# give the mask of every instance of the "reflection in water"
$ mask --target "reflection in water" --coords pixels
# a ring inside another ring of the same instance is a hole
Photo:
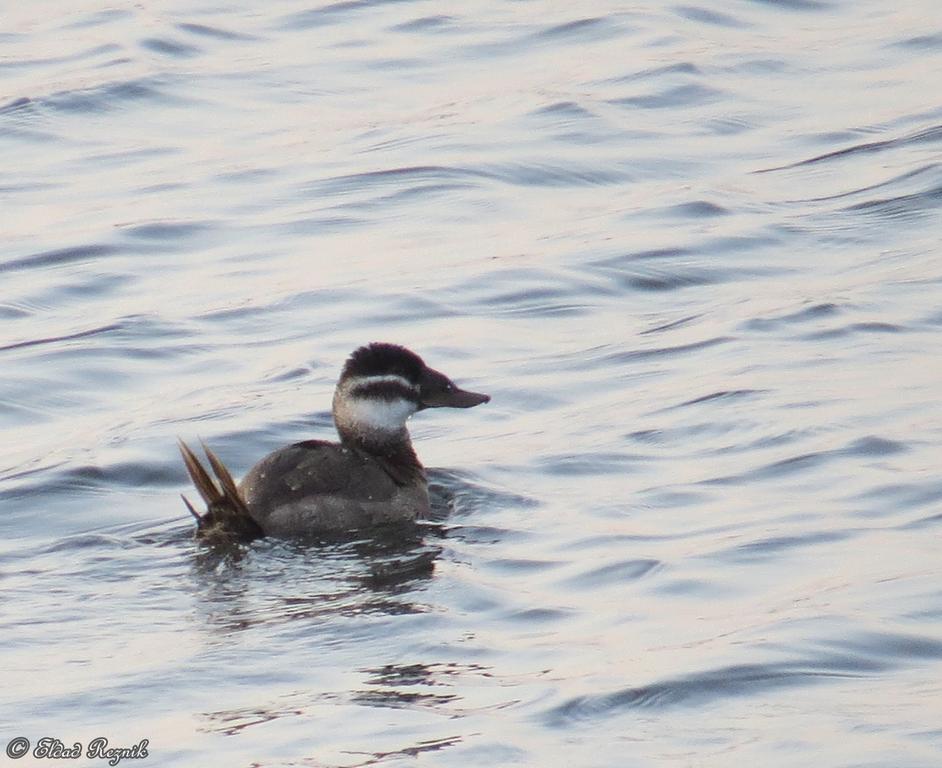
[[[476,664],[440,663],[430,664],[414,663],[398,665],[391,664],[376,668],[366,668],[359,671],[365,675],[364,684],[375,687],[352,692],[352,701],[365,706],[400,708],[430,709],[451,716],[466,714],[470,710],[458,706],[463,697],[453,692],[445,693],[438,689],[445,688],[452,692],[464,679],[474,676],[486,678],[491,676],[490,667]],[[429,688],[435,691],[420,690]]]
[[[327,620],[334,615],[394,615],[427,612],[428,606],[410,596],[417,594],[422,583],[432,577],[445,541],[451,537],[481,539],[477,526],[463,527],[460,521],[497,504],[530,505],[530,499],[480,484],[456,471],[429,469],[431,509],[430,520],[375,529],[356,536],[336,535],[294,539],[263,538],[247,545],[209,545],[193,541],[192,577],[200,605],[209,624],[229,630],[299,619]],[[496,530],[488,536],[501,535]]]
[[[392,751],[372,753],[372,758],[354,765],[361,766],[372,765],[387,760],[402,757],[414,758],[426,752],[433,752],[456,745],[463,741],[463,737],[457,735],[438,739],[420,742],[412,746]],[[358,754],[356,751],[350,754]]]
[[[251,703],[203,712],[201,730],[234,736],[258,726],[275,727],[284,721],[317,722],[326,708],[350,709],[349,718],[362,708],[404,710],[447,718],[466,717],[510,706],[514,701],[473,702],[458,692],[471,678],[490,682],[493,673],[487,664],[449,661],[416,661],[368,667],[356,663],[360,655],[359,641],[373,642],[373,623],[411,615],[428,626],[417,638],[434,641],[435,632],[426,621],[441,622],[436,608],[427,602],[427,589],[452,536],[461,542],[481,540],[475,529],[460,525],[473,509],[483,510],[494,505],[528,503],[521,497],[481,486],[453,471],[431,470],[432,521],[377,530],[362,538],[336,537],[304,541],[265,539],[234,548],[213,548],[193,543],[191,578],[194,583],[198,620],[216,636],[226,637],[226,643],[249,641],[258,632],[295,635],[296,626],[306,639],[291,651],[300,665],[315,663],[325,648],[348,648],[352,665],[343,673],[344,685],[317,684],[306,690],[284,691],[276,696],[255,696]],[[410,746],[365,752],[343,749],[344,756],[367,755],[362,762],[341,761],[345,765],[367,765],[459,745],[464,737],[448,736],[418,740]],[[236,673],[264,677],[270,668],[268,657],[256,658],[255,665]],[[297,764],[324,765],[321,757]]]
[[[230,736],[238,736],[245,730],[275,722],[283,718],[306,718],[311,707],[318,705],[338,705],[342,703],[342,696],[335,694],[315,695],[299,693],[283,697],[281,706],[264,709],[256,708],[238,708],[215,711],[202,716],[208,724],[202,730]],[[354,757],[354,763],[344,758],[343,765],[350,767],[372,765],[400,757],[415,757],[425,752],[431,752],[459,744],[464,738],[459,735],[429,740],[418,741],[412,745],[387,751],[366,752],[354,750],[344,750],[344,754]],[[292,765],[322,766],[326,764],[321,757],[293,760]],[[369,705],[369,700],[360,702]]]
[[[418,688],[440,688],[449,684],[444,680],[447,674],[457,674],[454,665],[449,670],[447,665],[410,664],[406,665],[386,665],[378,669],[364,669],[360,671],[366,675],[365,683],[374,687],[353,692],[352,701],[367,706],[398,708],[417,708],[440,709],[459,701],[460,697],[454,693],[436,692],[413,689]]]
[[[194,543],[193,576],[208,623],[228,630],[249,628],[257,625],[309,619],[324,621],[335,615],[383,614],[394,615],[427,610],[422,604],[409,599],[417,584],[431,577],[441,547],[426,541],[436,533],[433,527],[418,524],[377,531],[372,537],[353,540],[319,538],[307,541],[266,539],[238,547],[210,548]]]
[[[309,704],[315,702],[330,701],[332,695],[323,695],[313,696],[309,694],[303,696],[298,694],[296,704],[285,703],[281,706],[236,708],[221,710],[206,713],[200,716],[206,721],[207,725],[201,726],[204,730],[217,732],[230,736],[234,736],[246,729],[286,717],[298,717],[304,715]]]

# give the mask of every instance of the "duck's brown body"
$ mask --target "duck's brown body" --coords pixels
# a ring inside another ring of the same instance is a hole
[[[490,400],[489,396],[458,389],[446,376],[427,367],[417,355],[399,346],[375,343],[356,350],[346,362],[334,395],[333,416],[342,442],[306,441],[274,451],[256,464],[238,486],[220,460],[204,446],[215,480],[209,475],[193,452],[181,442],[181,451],[190,476],[208,508],[201,516],[184,497],[203,537],[242,540],[264,535],[287,536],[363,529],[379,525],[410,521],[424,516],[430,511],[426,475],[413,449],[405,423],[416,410],[432,407],[468,408]]]
[[[264,458],[253,467],[238,486],[239,492],[253,518],[268,535],[284,536],[313,531],[356,530],[385,524],[410,521],[426,516],[429,510],[429,498],[424,470],[410,449],[411,458],[374,456],[361,450],[324,441],[306,441],[279,450]]]

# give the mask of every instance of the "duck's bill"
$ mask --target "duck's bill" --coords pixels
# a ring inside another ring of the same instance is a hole
[[[462,408],[470,408],[487,402],[491,399],[489,395],[463,390],[455,387],[449,391],[442,391],[428,394],[422,398],[422,407],[427,408],[441,407]]]

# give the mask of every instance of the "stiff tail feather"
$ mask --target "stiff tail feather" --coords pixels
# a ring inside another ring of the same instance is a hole
[[[182,496],[184,503],[197,522],[197,533],[199,537],[226,540],[250,541],[263,535],[263,531],[251,516],[246,505],[240,496],[235,482],[231,474],[222,462],[205,444],[201,444],[216,479],[211,476],[191,449],[180,439],[179,446],[184,463],[196,489],[206,505],[206,512],[200,515],[186,497]]]

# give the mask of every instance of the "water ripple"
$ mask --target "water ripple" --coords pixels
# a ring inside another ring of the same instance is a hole
[[[907,444],[875,436],[868,436],[853,440],[842,448],[820,450],[787,457],[735,475],[714,478],[702,481],[704,484],[719,485],[738,484],[780,478],[797,473],[802,473],[838,459],[847,457],[866,458],[885,457],[899,454],[908,450]]]
[[[289,30],[306,29],[342,23],[350,16],[354,15],[358,12],[379,8],[383,6],[397,3],[408,2],[408,0],[341,0],[323,6],[289,14],[281,18],[278,24],[279,28]]]
[[[0,273],[47,267],[54,267],[77,262],[89,262],[118,253],[119,249],[113,245],[101,244],[90,244],[86,245],[79,245],[48,251],[8,260],[0,261]]]
[[[222,40],[235,41],[245,41],[258,39],[256,36],[240,32],[236,32],[216,26],[197,23],[183,22],[175,25],[179,30],[200,36]]]
[[[165,102],[169,99],[168,92],[162,89],[157,78],[140,78],[107,83],[101,85],[83,89],[57,92],[48,96],[34,97],[34,100],[55,110],[70,113],[106,113],[136,102],[156,101]]]
[[[679,15],[692,21],[730,28],[741,28],[751,26],[747,23],[730,15],[702,7],[696,6],[674,6],[673,10]]]
[[[140,41],[141,47],[158,54],[170,56],[174,58],[190,58],[198,55],[202,52],[200,48],[173,40],[162,38],[145,38]]]
[[[892,44],[898,47],[923,51],[942,50],[942,33],[915,36]]]
[[[896,138],[862,143],[814,156],[810,158],[785,165],[761,169],[755,173],[767,173],[823,163],[846,158],[859,154],[869,154],[880,153],[888,150],[927,143],[933,144],[942,141],[942,126],[933,126]]]
[[[777,536],[760,539],[736,545],[716,552],[714,556],[725,562],[734,563],[763,562],[772,556],[782,554],[794,549],[804,549],[812,546],[830,544],[844,541],[852,537],[852,533],[845,531],[829,531],[790,536]]]
[[[780,688],[820,684],[836,679],[854,679],[877,673],[886,669],[888,665],[876,660],[870,661],[850,656],[837,656],[832,658],[805,662],[800,661],[723,667],[643,686],[625,688],[611,693],[575,697],[549,710],[545,715],[549,727],[561,727],[611,717],[632,709],[660,709],[681,705],[693,705],[702,706],[729,697],[761,695]]]
[[[834,317],[847,309],[833,302],[825,302],[815,304],[784,314],[772,317],[758,317],[749,319],[742,324],[744,329],[760,331],[769,331],[788,328],[794,324],[800,325],[809,322],[813,322],[825,318]]]
[[[907,218],[932,212],[942,204],[942,184],[918,192],[865,201],[851,205],[845,210],[887,219]]]
[[[578,590],[593,590],[609,586],[620,586],[628,582],[639,580],[663,568],[663,563],[654,559],[631,559],[603,565],[587,570],[567,579],[565,583],[567,587]]]
[[[723,96],[723,92],[718,89],[700,84],[686,84],[667,88],[654,93],[636,96],[630,96],[609,100],[609,103],[617,106],[634,107],[645,109],[674,109],[682,107],[692,107],[711,103]]]
[[[729,337],[715,337],[696,342],[655,348],[634,350],[613,353],[605,357],[605,362],[612,364],[622,364],[632,361],[665,356],[672,357],[681,354],[695,352],[716,346],[730,343],[733,339]]]
[[[817,11],[829,9],[829,3],[824,0],[749,0],[754,3],[774,6],[776,10],[783,9],[787,10],[810,11]]]
[[[391,30],[402,32],[424,32],[428,30],[441,30],[453,26],[456,20],[455,17],[444,15],[432,15],[417,18],[392,26]]]
[[[878,333],[900,333],[906,330],[903,326],[890,323],[869,321],[853,323],[841,327],[822,330],[803,334],[800,338],[813,341],[836,338],[841,338],[861,333],[867,334]]]
[[[729,401],[737,404],[739,400],[767,393],[769,390],[740,389],[738,390],[725,390],[711,393],[688,400],[675,406],[669,406],[669,408],[680,408],[703,404],[708,404],[712,407],[719,401]]]
[[[593,17],[580,19],[551,26],[537,33],[535,37],[548,40],[564,39],[576,42],[586,40],[597,40],[609,34],[617,34],[617,29],[613,28],[612,21],[609,17]]]
[[[196,235],[211,230],[217,225],[213,222],[207,221],[151,221],[144,223],[138,223],[121,225],[121,231],[130,238],[147,241],[168,242],[189,239]]]
[[[115,323],[99,327],[56,336],[33,338],[0,346],[0,351],[6,351],[50,344],[57,344],[64,341],[68,341],[90,337],[112,332],[123,329],[123,325],[119,323]]]

